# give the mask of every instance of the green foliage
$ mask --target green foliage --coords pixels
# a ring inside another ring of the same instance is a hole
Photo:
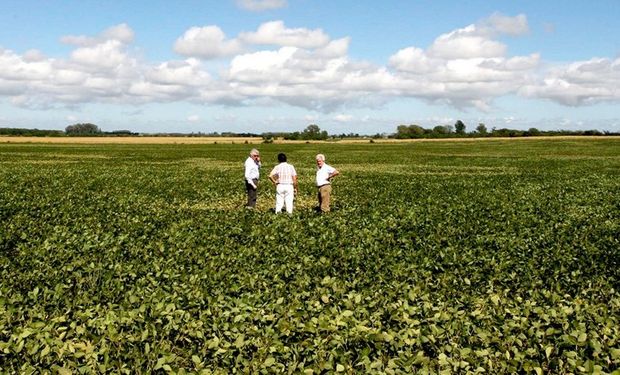
[[[401,139],[405,139],[422,137],[425,133],[425,129],[418,125],[398,125],[396,134],[394,138]]]
[[[450,125],[438,125],[433,128],[433,133],[437,135],[444,135],[448,134],[453,133],[454,129],[454,127]]]
[[[70,125],[66,127],[65,132],[68,135],[92,135],[101,134],[100,128],[96,125],[89,123],[77,123],[79,124]]]
[[[284,135],[284,139],[289,140],[324,140],[328,139],[329,135],[327,131],[321,131],[319,126],[315,124],[311,124],[306,127],[302,133],[298,132],[288,133]]]
[[[620,148],[616,139],[590,140],[447,142],[404,144],[339,144],[261,145],[262,160],[275,160],[278,152],[285,152],[299,173],[300,190],[293,216],[272,214],[273,193],[263,179],[256,211],[243,210],[242,164],[248,145],[0,145],[0,373],[276,373],[533,373],[610,373],[620,368],[620,203]],[[334,181],[334,210],[328,215],[317,215],[312,208],[317,190],[313,185],[316,151],[324,152],[342,175]]]
[[[55,137],[64,135],[64,132],[57,130],[45,130],[35,129],[13,128],[0,128],[0,135],[19,136],[48,136]]]

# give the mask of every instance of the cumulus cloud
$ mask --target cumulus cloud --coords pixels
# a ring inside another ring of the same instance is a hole
[[[536,53],[526,56],[507,57],[507,46],[495,38],[503,34],[519,35],[528,31],[527,18],[523,15],[512,17],[495,14],[480,22],[440,35],[425,49],[414,46],[403,48],[390,57],[389,64],[399,82],[398,88],[402,94],[426,99],[432,102],[439,102],[460,107],[474,107],[484,111],[490,110],[493,99],[500,96],[516,92],[521,86],[528,84],[534,79],[534,72],[540,64],[540,55]]]
[[[241,8],[246,10],[255,11],[261,11],[273,9],[277,9],[282,8],[287,6],[287,0],[236,0],[237,5]]]
[[[248,32],[240,34],[240,39],[249,44],[288,46],[293,46],[303,48],[315,48],[324,46],[329,42],[329,38],[321,29],[311,30],[303,28],[296,28],[294,29],[286,28],[282,21],[273,21],[271,22],[263,23],[256,32]]]
[[[217,26],[212,25],[204,27],[193,27],[188,30],[175,42],[174,47],[175,52],[185,56],[190,56],[199,57],[207,59],[230,56],[239,53],[242,49],[241,43],[235,39],[227,39],[223,31]]]
[[[351,115],[343,114],[339,114],[335,116],[334,115],[333,119],[338,122],[350,122],[354,120],[354,117]]]
[[[70,61],[88,69],[89,70],[97,70],[102,68],[113,69],[122,66],[133,65],[137,62],[125,52],[123,44],[117,40],[108,40],[92,46],[82,47],[75,50],[71,53]]]
[[[506,51],[506,46],[498,41],[491,40],[479,35],[475,35],[475,27],[471,26],[465,29],[461,29],[448,34],[445,34],[436,39],[432,46],[429,48],[428,53],[430,57],[442,59],[464,59],[482,57],[488,58],[493,57],[500,57],[504,55]]]
[[[576,106],[593,104],[601,102],[609,102],[620,101],[620,58],[613,60],[605,58],[594,58],[589,60],[576,62],[561,66],[554,67],[541,81],[537,81],[523,87],[518,93],[528,97],[546,98],[568,106]]]
[[[152,83],[164,85],[197,86],[203,86],[208,84],[211,80],[209,73],[203,70],[199,61],[195,59],[188,59],[184,61],[173,61],[165,62],[153,67],[146,69],[145,74],[146,79]]]
[[[481,23],[491,29],[491,32],[495,32],[503,34],[516,36],[526,34],[529,30],[527,18],[524,14],[520,14],[514,17],[503,15],[499,13],[495,13]]]
[[[0,81],[23,81],[23,82],[44,80],[53,70],[53,60],[39,59],[32,59],[31,53],[27,52],[25,56],[21,56],[9,50],[4,50],[0,49]]]
[[[82,35],[76,36],[63,36],[60,41],[66,44],[83,47],[91,47],[107,41],[113,40],[123,44],[128,44],[134,41],[134,32],[127,24],[120,24],[111,27],[105,30],[96,37],[91,37]]]
[[[287,28],[282,21],[265,22],[250,32],[243,32],[230,38],[216,25],[189,28],[174,44],[174,50],[184,57],[178,60],[149,62],[132,53],[133,30],[125,24],[113,26],[94,36],[67,36],[61,40],[74,48],[67,56],[52,58],[35,49],[20,54],[0,48],[0,95],[8,98],[13,105],[40,109],[94,102],[132,104],[183,101],[202,104],[221,104],[233,106],[286,104],[326,113],[335,113],[328,118],[338,122],[351,120],[342,112],[354,107],[377,107],[394,98],[410,97],[452,106],[490,111],[496,98],[515,94],[535,98],[544,98],[571,106],[620,101],[620,59],[597,58],[555,66],[546,61],[536,50],[526,55],[509,55],[507,46],[499,39],[503,35],[517,36],[529,32],[525,15],[512,17],[495,14],[477,23],[444,33],[427,46],[404,46],[390,55],[386,66],[357,60],[349,56],[350,38],[346,36],[333,39],[321,29]],[[207,59],[219,58],[216,72]]]

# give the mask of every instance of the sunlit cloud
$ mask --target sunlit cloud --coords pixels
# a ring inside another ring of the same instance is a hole
[[[493,111],[495,99],[508,95],[520,95],[527,98],[543,98],[568,106],[583,106],[598,103],[620,101],[620,59],[598,58],[561,64],[543,63],[544,56],[537,51],[522,55],[510,55],[506,44],[501,41],[501,35],[519,36],[530,32],[526,15],[509,16],[494,14],[486,19],[439,35],[426,46],[405,45],[386,58],[387,64],[382,65],[356,59],[348,53],[352,38],[345,36],[333,38],[321,29],[289,28],[281,21],[264,22],[253,31],[244,31],[230,37],[217,25],[189,28],[170,46],[182,57],[178,60],[150,62],[135,54],[133,30],[126,24],[113,26],[93,36],[78,35],[62,37],[62,42],[74,47],[65,57],[48,57],[44,51],[32,49],[20,54],[7,49],[0,49],[0,94],[15,106],[40,109],[74,106],[91,103],[134,104],[185,102],[204,105],[249,106],[276,106],[287,105],[329,114],[329,118],[339,123],[353,119],[342,113],[353,108],[378,108],[395,99],[413,98],[466,110]],[[209,61],[218,58],[219,68],[215,71]]]
[[[230,56],[238,53],[242,51],[241,43],[235,39],[226,39],[224,32],[217,26],[211,25],[204,27],[193,27],[188,30],[175,42],[174,47],[175,52],[185,56],[193,56],[208,59]]]

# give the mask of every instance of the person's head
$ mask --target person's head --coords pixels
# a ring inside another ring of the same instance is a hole
[[[283,153],[279,153],[277,157],[279,162],[282,163],[282,162],[286,162],[287,160],[287,158],[285,154]]]
[[[260,158],[260,154],[258,150],[256,149],[252,149],[250,152],[250,157],[255,160],[261,159]]]
[[[317,154],[316,157],[316,161],[319,168],[322,167],[325,162],[325,156],[322,154]]]

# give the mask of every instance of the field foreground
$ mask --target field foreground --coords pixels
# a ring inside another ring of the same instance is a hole
[[[551,139],[522,142],[491,140],[484,142],[430,142],[391,144],[259,144],[264,163],[257,210],[243,210],[243,162],[252,144],[166,144],[0,144],[0,373],[230,373],[234,370],[245,373],[620,373],[620,141],[616,139]],[[273,189],[265,177],[283,150],[299,172],[300,188],[293,216],[273,214]],[[329,162],[343,173],[334,182],[334,212],[323,216],[315,214],[314,154],[324,152]]]

